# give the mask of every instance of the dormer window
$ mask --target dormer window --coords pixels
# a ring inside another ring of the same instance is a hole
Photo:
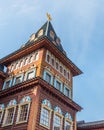
[[[56,42],[59,46],[60,44],[60,39],[58,38],[57,37]]]
[[[43,34],[43,29],[41,29],[38,33],[38,37],[42,36]]]
[[[50,37],[54,40],[55,35],[53,31],[50,31]]]

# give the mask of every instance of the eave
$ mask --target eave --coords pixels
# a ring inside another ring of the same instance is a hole
[[[79,75],[83,73],[72,61],[57,48],[56,47],[47,37],[42,37],[44,38],[39,39],[31,44],[31,43],[22,48],[21,48],[18,50],[8,55],[0,60],[0,64],[7,66],[8,65],[12,62],[18,59],[19,58],[20,58],[34,51],[43,47],[47,48],[49,51],[50,51],[62,61],[60,62],[63,62],[68,68],[69,66],[72,72],[73,76],[75,76]]]
[[[6,96],[12,95],[23,90],[29,89],[35,87],[37,85],[39,85],[43,88],[48,90],[46,91],[48,91],[58,98],[63,102],[65,103],[63,104],[66,104],[71,107],[76,111],[81,111],[82,108],[80,106],[70,99],[62,94],[62,93],[57,90],[52,86],[49,85],[49,84],[39,77],[32,79],[16,85],[8,89],[1,91],[0,92],[0,99],[3,98],[8,97]]]

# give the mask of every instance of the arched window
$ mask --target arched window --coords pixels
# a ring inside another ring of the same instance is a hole
[[[65,114],[65,119],[64,130],[72,130],[72,124],[73,126],[72,117],[68,112]]]
[[[51,108],[51,104],[49,100],[45,99],[42,101],[41,110],[40,121],[40,125],[42,125],[42,126],[47,128],[50,129],[50,122],[52,109]]]
[[[14,124],[13,123],[15,113],[16,109],[17,102],[14,98],[14,100],[12,100],[9,102],[5,111],[5,114],[3,122],[3,126],[6,126]]]
[[[4,104],[0,104],[0,125],[1,123],[4,111],[4,107],[5,109]]]
[[[60,107],[56,106],[54,109],[54,115],[53,126],[53,130],[61,130],[62,128],[62,124],[63,118],[62,111]]]
[[[22,99],[20,102],[18,109],[17,122],[16,120],[17,125],[18,123],[22,123],[27,122],[29,113],[30,106],[31,100],[32,99],[28,96],[26,96],[23,98]]]

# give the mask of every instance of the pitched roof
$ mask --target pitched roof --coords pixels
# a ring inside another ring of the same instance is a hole
[[[35,41],[44,37],[47,37],[51,42],[51,43],[55,44],[55,45],[62,53],[66,55],[66,53],[63,48],[61,44],[60,38],[58,37],[50,21],[47,21],[36,33],[31,35],[29,40],[28,41],[24,46],[25,46],[34,42]]]

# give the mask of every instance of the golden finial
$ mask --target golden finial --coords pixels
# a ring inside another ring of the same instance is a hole
[[[52,20],[51,15],[47,13],[47,15],[46,13],[48,21],[51,21]]]

